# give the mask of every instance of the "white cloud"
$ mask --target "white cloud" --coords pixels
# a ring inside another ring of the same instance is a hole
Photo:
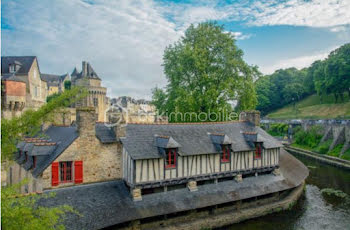
[[[302,68],[310,66],[314,61],[320,60],[324,60],[328,56],[330,52],[338,48],[339,47],[333,47],[325,51],[321,52],[313,54],[314,55],[303,56],[285,59],[277,62],[270,65],[260,66],[260,71],[264,74],[271,74],[275,71],[279,69],[283,69],[287,68],[294,67],[298,69],[302,69]]]
[[[243,40],[248,39],[253,35],[249,34],[244,34],[241,32],[230,32],[235,38],[237,40]]]
[[[274,1],[256,2],[250,9],[247,14],[250,24],[258,26],[265,25],[292,25],[299,26],[322,27],[329,27],[350,24],[350,1],[346,0],[313,0],[309,1],[297,0],[291,0],[281,3]]]

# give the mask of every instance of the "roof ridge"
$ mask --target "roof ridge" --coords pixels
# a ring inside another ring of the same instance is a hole
[[[172,123],[162,123],[138,122],[132,122],[126,124],[141,125],[195,125],[218,124],[224,124],[237,123],[241,123],[246,122],[248,121],[240,120],[233,120],[235,121],[231,121],[213,122],[190,122]]]

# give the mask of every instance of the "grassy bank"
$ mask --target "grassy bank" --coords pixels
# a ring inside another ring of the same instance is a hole
[[[268,118],[283,119],[314,119],[337,118],[343,118],[350,119],[350,103],[348,95],[344,93],[344,102],[335,104],[335,99],[333,95],[323,97],[321,105],[321,99],[318,95],[314,94],[296,103],[295,106],[292,103],[267,115]]]

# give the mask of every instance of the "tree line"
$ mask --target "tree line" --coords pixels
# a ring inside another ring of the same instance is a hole
[[[276,109],[283,107],[287,104],[294,103],[304,98],[309,95],[316,93],[320,96],[321,102],[326,96],[334,95],[335,103],[344,102],[344,93],[348,94],[350,99],[350,42],[333,51],[329,55],[325,60],[319,60],[314,62],[310,67],[299,70],[295,68],[291,68],[278,70],[272,74],[261,77],[255,82],[255,87],[258,101],[257,108],[259,110],[264,114]]]

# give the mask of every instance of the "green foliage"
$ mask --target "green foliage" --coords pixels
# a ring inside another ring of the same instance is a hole
[[[335,146],[332,150],[327,153],[327,155],[333,156],[335,157],[339,157],[341,151],[344,145],[342,144],[338,144],[340,145]]]
[[[165,91],[157,88],[153,89],[153,103],[159,111],[171,113],[192,113],[196,114],[203,113],[217,113],[224,110],[228,112],[232,111],[232,107],[229,101],[238,100],[239,110],[254,109],[257,101],[256,99],[253,81],[259,74],[256,67],[252,67],[243,61],[243,51],[236,46],[235,40],[232,34],[225,32],[223,27],[213,22],[207,22],[201,23],[196,26],[192,25],[186,30],[185,35],[181,40],[167,47],[164,52],[163,60],[164,72],[168,82]],[[171,122],[176,121],[176,118],[169,117]]]
[[[350,160],[350,149],[346,150],[348,151],[345,151],[341,157],[341,158],[346,160]]]
[[[62,93],[55,93],[53,94],[52,94],[48,96],[47,95],[46,102],[49,102],[54,99],[58,98],[61,94]]]
[[[71,82],[72,81],[68,80],[64,82],[64,89],[66,90],[70,90],[71,88]]]
[[[287,135],[288,129],[288,124],[281,123],[277,123],[275,124],[271,124],[269,129],[268,132],[270,135],[275,136],[283,136]]]
[[[64,205],[56,207],[50,207],[50,208],[37,205],[38,200],[48,198],[55,194],[47,195],[19,195],[18,192],[19,188],[27,182],[22,182],[22,183],[15,185],[4,187],[2,187],[1,192],[1,224],[3,229],[14,230],[21,229],[26,230],[30,230],[34,229],[38,230],[61,229],[66,229],[62,223],[65,214],[69,212],[80,215],[75,211],[70,206]]]
[[[300,127],[294,130],[294,142],[299,145],[301,146],[305,146],[311,148],[316,148],[318,145],[322,137],[321,132],[322,127],[318,126],[312,126],[309,130],[305,131]]]
[[[328,140],[322,143],[318,146],[317,147],[316,149],[315,147],[315,151],[321,154],[326,154],[328,151],[331,144],[333,140],[331,139],[329,140]]]
[[[305,69],[301,70],[297,70],[296,68],[290,68],[283,70],[277,70],[275,73],[259,78],[255,83],[257,94],[258,102],[257,109],[261,111],[264,114],[275,109],[282,107],[283,105],[298,101],[308,95],[308,93],[304,84],[304,80],[307,73]]]
[[[345,101],[344,93],[347,93],[350,97],[350,42],[331,52],[327,59],[322,61],[316,61],[308,68],[300,70],[293,68],[275,71],[274,73],[260,78],[255,82],[258,101],[257,109],[261,111],[264,114],[276,109],[280,108],[287,104],[293,104],[307,96],[317,92],[321,99],[320,103],[325,103],[322,101],[331,95],[333,95],[336,103]],[[297,108],[295,107],[295,113],[297,113]]]
[[[11,158],[16,150],[16,145],[19,140],[25,136],[33,136],[37,134],[40,130],[41,126],[45,121],[49,121],[51,119],[51,115],[56,111],[61,108],[69,106],[76,101],[79,100],[87,95],[87,91],[83,88],[75,87],[70,90],[65,90],[62,94],[51,100],[46,104],[41,107],[37,111],[32,110],[28,110],[23,113],[20,117],[15,117],[10,120],[4,119],[1,120],[1,159],[2,161],[11,159]]]
[[[19,188],[27,182],[23,181],[22,183],[10,186],[2,187],[1,192],[1,224],[4,229],[40,229],[44,230],[49,229],[64,229],[64,226],[60,223],[66,212],[73,212],[72,208],[68,206],[50,207],[50,208],[37,205],[37,201],[42,198],[48,198],[44,195],[27,195],[29,196],[18,195]],[[46,121],[50,120],[52,114],[59,109],[68,106],[86,96],[86,90],[82,88],[72,88],[71,90],[67,90],[62,93],[37,110],[28,110],[19,117],[12,118],[11,120],[1,119],[1,143],[1,158],[2,162],[10,162],[14,152],[16,151],[16,145],[19,140],[25,136],[33,136],[38,134],[40,130],[40,126]]]

